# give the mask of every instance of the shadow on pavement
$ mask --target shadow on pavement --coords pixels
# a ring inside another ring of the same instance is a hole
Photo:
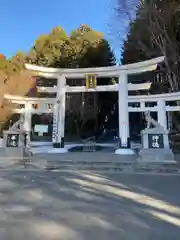
[[[157,240],[164,239],[179,239],[180,233],[180,197],[179,186],[180,176],[135,175],[115,175],[95,174],[91,172],[70,172],[68,173],[47,171],[0,171],[0,239],[26,240],[43,239],[52,240],[71,239],[75,240],[110,239],[126,239],[130,240],[149,239]]]

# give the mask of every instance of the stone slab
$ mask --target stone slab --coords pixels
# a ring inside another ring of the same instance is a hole
[[[161,163],[161,162],[163,163],[168,162],[173,163],[171,162],[176,162],[174,156],[174,155],[171,149],[141,149],[139,153],[139,156],[138,160],[140,161],[147,162],[157,162]]]
[[[7,148],[11,147],[13,148],[14,146],[17,147],[24,147],[25,143],[25,135],[24,133],[16,132],[18,131],[9,130],[8,131],[4,131],[3,134],[3,146],[5,147],[9,147]],[[8,146],[10,142],[8,144],[8,140],[10,135],[12,135],[16,136],[17,140],[18,141],[14,143],[16,144],[14,145]]]
[[[125,148],[120,148],[116,150],[115,153],[117,155],[135,155],[136,154],[134,150],[133,149]]]
[[[27,148],[21,147],[1,147],[0,150],[0,159],[4,158],[13,159],[17,159],[21,160],[25,157],[27,157],[31,155],[31,152],[26,149]]]
[[[143,149],[152,149],[150,148],[157,149],[155,148],[157,147],[150,147],[151,143],[150,144],[151,138],[153,135],[158,137],[158,140],[157,142],[159,146],[157,148],[163,148],[168,149],[170,148],[169,144],[168,131],[163,128],[164,127],[159,126],[159,127],[152,128],[143,130],[141,133],[142,137],[142,143],[143,143],[142,145]],[[159,140],[160,140],[161,140],[160,143]],[[162,140],[161,139],[162,137]]]
[[[47,152],[49,153],[51,153],[54,154],[52,153],[56,154],[60,153],[63,154],[68,152],[68,150],[64,148],[52,148],[52,149]]]

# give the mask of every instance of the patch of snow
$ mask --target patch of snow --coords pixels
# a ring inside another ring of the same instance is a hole
[[[48,153],[49,150],[52,149],[52,146],[46,146],[42,147],[37,147],[33,148],[31,146],[31,149],[30,149],[33,154],[44,153]]]
[[[121,149],[117,149],[115,152],[115,154],[120,155],[134,155],[135,153],[136,152],[132,149],[130,149],[126,148],[128,149],[124,148],[119,148]]]
[[[67,149],[63,148],[52,148],[52,149],[47,152],[50,153],[66,153],[69,151]]]

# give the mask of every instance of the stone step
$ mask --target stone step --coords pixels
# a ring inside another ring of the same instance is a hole
[[[62,170],[60,171],[67,170],[85,171],[102,172],[132,172],[130,173],[137,172],[151,172],[168,173],[176,173],[180,174],[180,169],[174,168],[154,168],[146,167],[148,168],[130,167],[122,167],[106,166],[102,166],[98,168],[97,166],[86,167],[80,166],[63,166],[59,167],[49,167],[45,169],[50,171],[57,170]]]
[[[136,162],[131,163],[117,162],[94,162],[96,161],[90,162],[86,162],[86,161],[82,163],[82,161],[63,162],[64,163],[58,162],[53,162],[49,161],[45,166],[46,170],[60,169],[58,170],[67,169],[86,170],[93,170],[98,171],[105,170],[122,171],[147,171],[151,170],[153,171],[170,172],[178,172],[180,169],[178,165],[173,163],[174,164],[165,163],[167,164],[153,163],[146,163],[144,164]]]
[[[132,168],[136,166],[130,165],[115,165],[110,164],[108,165],[94,165],[96,164],[89,165],[91,164],[87,165],[80,164],[68,165],[54,165],[48,164],[47,163],[46,168],[76,168],[80,169],[81,168],[85,169],[96,168],[98,169],[103,168]]]
[[[155,167],[150,165],[145,167],[144,167],[137,165],[133,165],[129,166],[121,165],[118,166],[114,165],[77,165],[79,164],[71,165],[58,165],[60,166],[51,165],[43,163],[35,163],[29,162],[25,164],[21,163],[17,164],[9,164],[5,163],[4,165],[0,164],[0,169],[7,169],[16,170],[20,169],[35,170],[40,170],[51,171],[55,170],[60,171],[91,171],[99,173],[104,172],[120,173],[124,172],[133,173],[145,173],[149,172],[168,173],[176,173],[180,174],[180,169],[175,166],[169,166],[171,167],[165,166],[157,166]]]
[[[79,157],[79,155],[75,156],[75,157],[71,155],[67,156],[68,159],[63,158],[59,159],[56,156],[51,160],[46,157],[26,157],[22,160],[16,158],[0,158],[0,169],[5,169],[9,168],[13,169],[24,168],[30,169],[49,170],[77,170],[101,172],[105,171],[110,172],[116,172],[114,173],[121,172],[146,172],[150,171],[157,172],[169,172],[180,173],[180,166],[174,162],[166,162],[162,163],[158,162],[143,162],[135,160],[118,160],[118,158],[114,158],[114,155],[108,155],[106,159],[102,157],[100,160],[100,155],[87,160],[87,155],[85,156],[85,160]],[[70,160],[72,156],[75,159]]]
[[[57,166],[68,165],[70,166],[77,165],[89,166],[93,165],[100,166],[104,165],[109,166],[109,165],[120,166],[120,165],[123,166],[129,166],[137,164],[136,162],[120,162],[116,161],[118,162],[108,161],[110,162],[106,161],[102,162],[90,161],[47,161],[46,163],[49,165],[53,165]]]

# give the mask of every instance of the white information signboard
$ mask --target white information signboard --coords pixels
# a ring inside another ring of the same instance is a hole
[[[44,133],[48,133],[48,125],[35,125],[34,128],[34,132],[38,133],[39,136],[43,136]]]

